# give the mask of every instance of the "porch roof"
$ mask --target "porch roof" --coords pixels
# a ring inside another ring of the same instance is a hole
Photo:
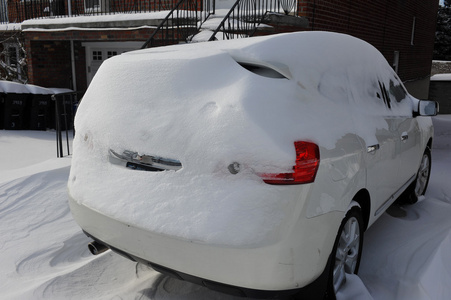
[[[21,29],[24,30],[47,29],[54,30],[64,30],[70,28],[76,28],[85,29],[92,28],[96,29],[115,28],[133,28],[146,26],[151,27],[155,27],[159,25],[161,21],[166,17],[169,11],[162,11],[158,12],[153,12],[128,14],[122,13],[106,15],[86,16],[82,16],[59,18],[44,18],[27,20],[21,23]]]

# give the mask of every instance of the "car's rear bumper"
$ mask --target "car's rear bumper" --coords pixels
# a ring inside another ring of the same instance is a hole
[[[301,288],[286,290],[260,290],[248,288],[221,283],[198,277],[165,267],[142,258],[132,255],[107,244],[93,236],[87,232],[84,233],[97,242],[102,244],[114,252],[133,261],[144,264],[165,275],[180,280],[189,282],[203,286],[209,289],[234,296],[240,297],[266,299],[275,299],[284,298],[289,296],[296,295],[306,299],[324,299],[324,294],[327,289],[328,276],[330,269],[330,260],[320,276],[310,284]]]
[[[335,238],[334,233],[329,234],[328,226],[323,218],[327,217],[339,220],[341,216],[335,213],[330,213],[317,218],[305,219],[294,227],[302,226],[309,235],[306,239],[301,232],[294,236],[289,234],[284,239],[273,244],[260,247],[248,248],[230,247],[205,244],[157,234],[114,219],[78,203],[70,197],[69,202],[72,214],[77,222],[88,235],[99,242],[106,245],[114,251],[130,259],[148,264],[158,271],[226,293],[242,296],[264,298],[296,293],[303,288],[308,294],[313,290],[318,290],[317,285],[323,286],[327,277],[325,272],[330,252],[324,251]]]

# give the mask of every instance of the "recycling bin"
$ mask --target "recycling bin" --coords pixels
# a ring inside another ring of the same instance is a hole
[[[54,127],[52,120],[51,101],[51,95],[40,95],[36,94],[32,95],[29,107],[29,129],[34,130],[45,130]]]
[[[52,114],[52,101],[51,97],[54,93],[49,89],[38,86],[27,84],[26,87],[30,94],[30,99],[28,107],[29,129],[34,130],[45,130],[49,128],[54,128]]]
[[[30,95],[29,94],[1,93],[1,128],[7,130],[19,130],[28,129],[26,110]]]

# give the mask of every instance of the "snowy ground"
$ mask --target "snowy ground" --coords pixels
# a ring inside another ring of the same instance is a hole
[[[94,257],[87,250],[88,239],[73,220],[67,204],[66,185],[71,161],[70,157],[56,158],[55,132],[0,131],[0,299],[166,299],[240,299],[210,291],[195,285],[166,277],[144,266],[136,264],[110,252]],[[392,214],[386,213],[366,232],[360,275],[349,279],[338,299],[409,299],[451,299],[451,166],[451,115],[434,117],[436,136],[433,152],[432,176],[428,191],[420,203],[407,207],[391,209]]]

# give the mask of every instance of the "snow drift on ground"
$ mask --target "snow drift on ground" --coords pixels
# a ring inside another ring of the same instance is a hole
[[[91,256],[87,249],[88,239],[73,220],[68,209],[66,187],[69,174],[70,157],[56,158],[55,132],[7,131],[2,130],[0,137],[0,299],[151,299],[156,300],[241,299],[210,291],[202,287],[163,276],[144,266],[132,262],[109,251],[99,256]],[[401,208],[406,216],[394,217],[386,212],[369,230],[365,236],[363,257],[359,276],[350,277],[342,292],[338,295],[338,299],[412,300],[451,300],[451,185],[451,115],[433,117],[436,135],[432,153],[432,173],[429,188],[424,198],[417,204]],[[396,207],[394,215],[401,215]]]

